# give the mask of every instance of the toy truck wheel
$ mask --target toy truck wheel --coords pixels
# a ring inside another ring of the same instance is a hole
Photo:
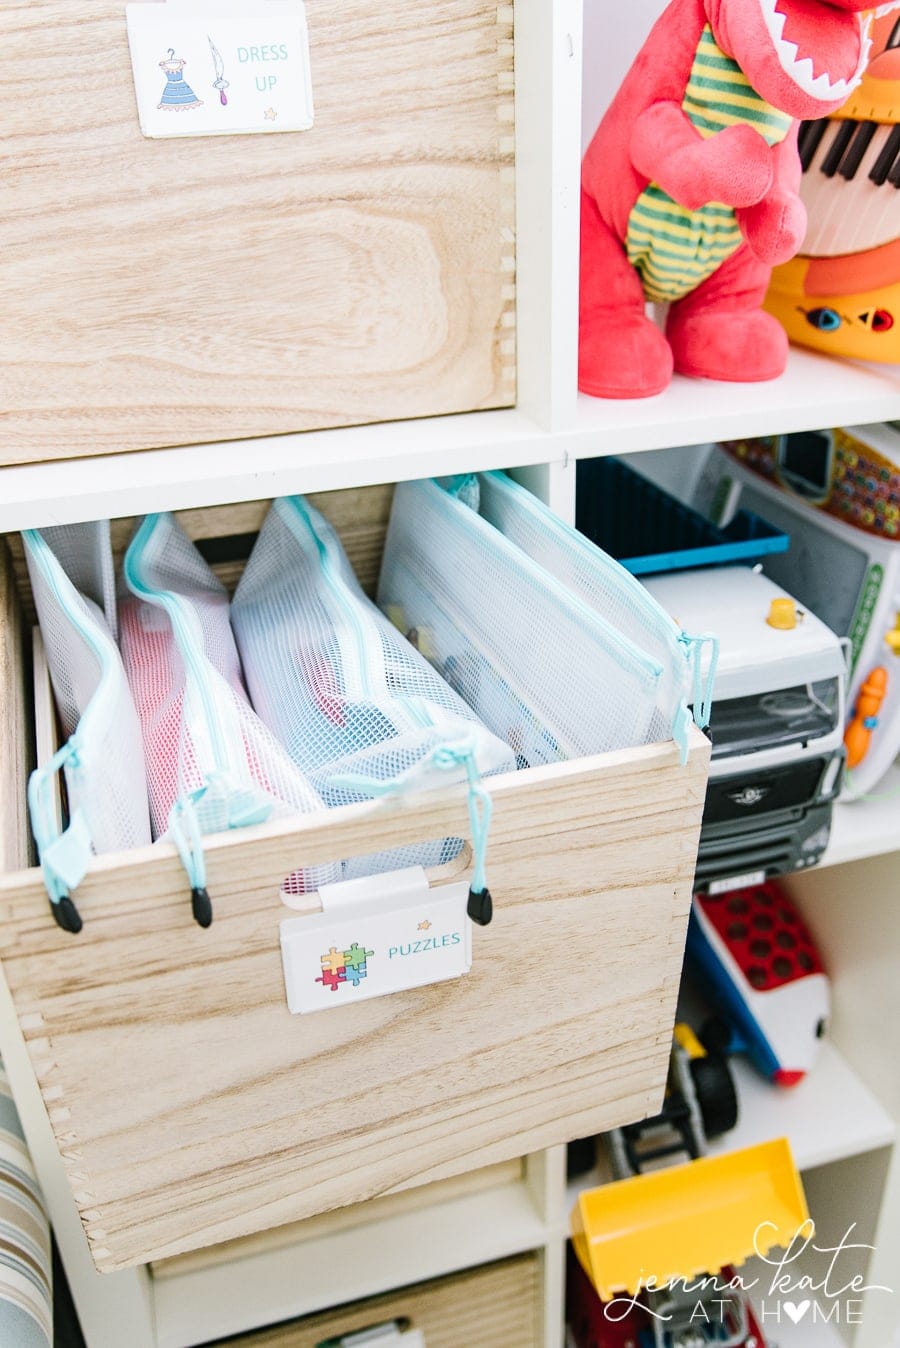
[[[738,1116],[738,1102],[735,1086],[727,1061],[719,1055],[709,1054],[703,1057],[692,1059],[689,1065],[693,1084],[701,1114],[705,1133],[708,1138],[714,1138],[732,1129],[736,1124]]]

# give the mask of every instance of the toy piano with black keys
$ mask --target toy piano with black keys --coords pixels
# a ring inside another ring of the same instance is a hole
[[[808,212],[808,229],[799,256],[774,270],[765,307],[783,324],[793,342],[837,355],[881,362],[900,362],[900,18],[894,5],[891,12],[876,13],[872,30],[873,56],[861,83],[841,110],[828,118],[801,124],[799,148],[803,172],[800,193]]]

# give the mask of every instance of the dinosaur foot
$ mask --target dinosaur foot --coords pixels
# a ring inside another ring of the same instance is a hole
[[[723,381],[752,382],[774,379],[784,372],[787,363],[788,341],[784,329],[772,316],[760,310],[735,310],[708,310],[681,316],[673,309],[667,328],[676,371],[682,374]]]
[[[581,323],[579,354],[579,387],[581,391],[595,397],[624,399],[646,397],[662,392],[670,383],[673,366],[672,354],[665,336],[655,324],[641,314],[613,315],[601,314]]]

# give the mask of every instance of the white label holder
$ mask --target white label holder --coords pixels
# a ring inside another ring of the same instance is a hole
[[[126,5],[126,19],[141,132],[148,138],[159,138],[264,133],[309,130],[314,123],[308,33],[303,0],[144,0]]]
[[[415,867],[356,880],[321,886],[322,912],[282,920],[280,926],[282,956],[288,1005],[292,1014],[334,1009],[374,997],[457,978],[468,972],[472,962],[471,925],[467,915],[468,881],[431,889],[423,868]]]

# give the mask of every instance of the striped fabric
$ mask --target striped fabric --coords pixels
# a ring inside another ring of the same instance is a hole
[[[668,302],[683,297],[709,276],[740,246],[741,238],[733,209],[721,203],[710,203],[693,212],[679,205],[655,183],[651,182],[635,203],[629,218],[626,245],[629,261],[639,270],[648,299]],[[707,138],[726,127],[742,123],[754,127],[771,146],[785,139],[793,120],[761,99],[753,90],[739,66],[719,49],[708,24],[703,30],[682,104],[683,110],[702,137]]]
[[[0,1062],[0,1344],[5,1348],[53,1348],[53,1330],[50,1233],[49,1224],[6,1075]]]

